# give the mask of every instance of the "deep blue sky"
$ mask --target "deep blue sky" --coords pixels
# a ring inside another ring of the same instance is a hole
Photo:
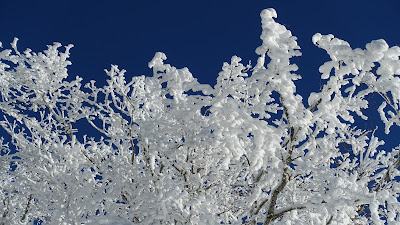
[[[261,24],[259,15],[262,9],[272,7],[277,10],[279,22],[287,26],[297,38],[304,55],[295,60],[300,68],[298,72],[303,78],[298,87],[300,94],[319,89],[319,79],[318,68],[327,58],[326,54],[311,43],[311,36],[317,32],[324,34],[332,33],[337,37],[348,41],[352,47],[364,47],[366,43],[374,39],[384,38],[390,45],[400,44],[400,1],[394,0],[367,1],[349,0],[320,1],[276,0],[250,1],[157,1],[90,1],[22,1],[15,0],[11,1],[0,1],[0,40],[7,49],[14,37],[19,37],[19,49],[31,48],[35,51],[43,51],[47,45],[56,41],[66,45],[71,43],[75,45],[71,52],[71,60],[73,64],[68,68],[72,77],[79,75],[87,81],[93,79],[102,85],[106,78],[103,70],[114,64],[128,71],[127,76],[152,74],[147,64],[158,50],[166,53],[169,63],[179,68],[186,67],[202,82],[213,84],[224,61],[229,61],[233,55],[240,56],[245,64],[250,60],[256,62],[255,48],[260,45]]]
[[[106,76],[103,70],[110,68],[110,64],[115,64],[128,71],[127,76],[153,74],[147,65],[157,51],[165,52],[168,58],[167,62],[179,68],[187,67],[200,82],[214,84],[223,62],[228,61],[234,55],[240,56],[245,64],[250,60],[256,62],[257,56],[254,51],[260,44],[261,23],[259,14],[263,8],[276,8],[279,23],[286,24],[298,40],[303,56],[296,59],[303,80],[298,82],[298,90],[307,100],[308,93],[319,89],[320,81],[318,67],[329,58],[324,51],[314,46],[311,41],[312,35],[317,32],[324,34],[330,33],[349,42],[353,48],[358,47],[364,48],[365,44],[375,39],[384,38],[390,46],[400,45],[400,0],[394,0],[323,0],[317,1],[313,0],[303,1],[295,0],[229,1],[216,0],[212,1],[133,1],[97,1],[91,0],[69,1],[38,1],[0,0],[0,40],[5,48],[10,48],[9,43],[17,36],[20,40],[18,44],[20,51],[29,48],[35,51],[41,51],[54,42],[60,42],[64,45],[72,44],[76,45],[71,51],[71,60],[73,64],[69,67],[69,74],[73,78],[77,75],[83,77],[85,83],[92,79],[101,85],[105,83]]]

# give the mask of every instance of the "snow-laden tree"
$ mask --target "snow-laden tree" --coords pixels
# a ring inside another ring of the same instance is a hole
[[[224,63],[215,86],[199,83],[186,68],[179,69],[164,63],[165,53],[157,53],[149,64],[154,76],[137,76],[127,79],[124,71],[115,66],[106,71],[109,78],[105,87],[97,87],[94,80],[82,86],[82,78],[66,79],[70,45],[63,51],[58,51],[62,44],[56,43],[42,53],[34,53],[28,49],[21,53],[17,48],[17,38],[11,45],[13,50],[0,51],[0,106],[2,117],[0,124],[3,129],[1,147],[0,200],[0,224],[31,224],[38,220],[45,224],[226,224],[400,224],[399,184],[399,146],[389,150],[374,133],[382,128],[389,137],[391,126],[399,126],[400,88],[400,47],[388,47],[384,40],[376,40],[366,45],[366,49],[352,49],[348,43],[331,35],[314,34],[312,42],[327,52],[331,59],[320,67],[321,77],[326,81],[319,92],[310,94],[305,100],[296,93],[297,66],[290,61],[292,57],[301,55],[296,39],[286,27],[274,21],[277,15],[274,9],[262,10],[262,45],[255,50],[259,57],[256,66],[243,65],[239,57],[233,56],[230,63]],[[363,129],[357,121],[368,119],[365,112],[371,97],[380,107],[371,115],[381,119],[374,130]],[[78,125],[87,123],[102,135],[92,137],[77,129]]]

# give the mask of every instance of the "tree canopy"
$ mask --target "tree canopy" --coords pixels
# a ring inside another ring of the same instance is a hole
[[[312,39],[314,44],[327,52],[331,60],[320,66],[319,71],[324,81],[320,91],[303,97],[296,93],[296,81],[302,77],[295,73],[298,68],[290,59],[301,55],[297,40],[285,26],[276,22],[277,14],[274,9],[264,9],[261,14],[262,24],[261,45],[255,50],[259,57],[255,65],[243,64],[238,56],[233,56],[230,62],[224,62],[215,87],[199,83],[186,68],[178,69],[165,63],[166,55],[158,51],[148,65],[153,71],[152,76],[126,77],[126,72],[113,65],[107,70],[108,80],[105,86],[97,87],[94,80],[83,84],[83,78],[71,79],[68,74],[70,44],[60,51],[61,43],[55,43],[42,53],[34,53],[29,49],[19,52],[16,38],[10,47],[0,52],[0,108],[2,116],[0,123],[4,134],[1,140],[0,205],[0,224],[40,223],[48,224],[266,224],[398,224],[400,220],[399,189],[399,146],[387,149],[384,140],[391,135],[391,128],[399,126],[400,74],[400,46],[391,47],[382,39],[367,43],[364,49],[352,49],[348,43],[331,35],[315,34]],[[363,128],[357,121],[366,120],[371,116],[376,117],[375,129]],[[97,136],[86,132],[85,125],[90,126],[98,132]],[[373,113],[366,113],[372,102],[379,105]],[[387,136],[379,137],[375,134],[378,129],[383,129]]]

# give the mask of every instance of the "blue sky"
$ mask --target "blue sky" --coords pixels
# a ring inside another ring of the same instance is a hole
[[[19,38],[18,46],[20,50],[30,48],[35,51],[41,51],[54,42],[60,42],[64,45],[72,44],[76,45],[71,51],[71,60],[73,64],[69,67],[69,75],[73,78],[78,75],[84,78],[85,83],[93,79],[100,85],[104,84],[106,79],[104,69],[109,69],[112,63],[128,71],[127,76],[153,74],[147,65],[157,51],[165,52],[168,58],[167,62],[179,68],[187,67],[200,82],[213,84],[224,61],[229,61],[234,54],[241,57],[246,64],[249,60],[256,62],[257,56],[254,51],[260,44],[261,23],[259,14],[263,8],[275,8],[278,14],[278,22],[286,25],[298,39],[303,55],[293,61],[299,65],[298,73],[303,76],[303,80],[297,82],[299,93],[306,99],[311,91],[319,91],[320,81],[318,67],[329,58],[324,51],[312,45],[311,38],[314,33],[333,34],[337,37],[348,41],[353,48],[359,47],[364,48],[365,44],[375,39],[384,38],[390,46],[400,45],[400,0],[368,0],[300,1],[294,0],[232,1],[118,1],[85,1],[15,1],[0,1],[0,40],[5,48],[9,48],[14,36]]]
[[[146,65],[158,50],[166,53],[169,63],[179,68],[186,67],[202,82],[213,84],[224,61],[229,61],[233,54],[241,57],[246,64],[250,60],[256,62],[255,48],[260,45],[261,24],[259,15],[262,9],[272,7],[278,12],[278,22],[285,24],[298,39],[303,55],[295,61],[301,69],[297,72],[303,76],[303,80],[299,82],[298,91],[305,94],[312,90],[319,90],[319,77],[318,68],[327,58],[326,54],[311,43],[311,36],[317,32],[324,34],[330,33],[349,42],[353,48],[362,46],[374,39],[384,38],[391,46],[400,43],[400,1],[393,0],[369,1],[348,0],[322,1],[297,1],[273,0],[251,1],[92,1],[0,1],[0,26],[2,31],[0,37],[4,47],[8,48],[14,37],[18,37],[20,51],[28,47],[36,51],[42,51],[47,45],[56,41],[66,45],[71,43],[75,45],[71,52],[71,60],[73,64],[68,68],[72,77],[79,75],[87,81],[93,79],[102,85],[106,78],[103,70],[114,64],[128,71],[128,75],[151,75],[151,71]]]

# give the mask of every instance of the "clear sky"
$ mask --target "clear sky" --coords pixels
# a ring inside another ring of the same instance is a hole
[[[97,0],[73,1],[0,1],[0,41],[8,48],[14,37],[18,37],[20,51],[28,47],[36,51],[43,51],[47,45],[56,41],[66,45],[71,43],[75,45],[71,52],[70,76],[74,77],[78,75],[87,80],[94,79],[101,84],[106,80],[104,70],[114,64],[128,71],[127,75],[151,75],[151,71],[146,65],[158,50],[166,53],[169,63],[179,68],[186,67],[202,82],[213,84],[224,61],[229,61],[233,54],[241,57],[246,64],[250,60],[256,62],[255,48],[261,44],[259,37],[261,32],[260,11],[265,8],[275,8],[278,14],[277,21],[288,26],[292,33],[300,39],[298,41],[304,55],[296,60],[304,80],[298,83],[299,91],[319,88],[319,80],[318,67],[328,58],[323,50],[314,47],[311,41],[312,35],[317,32],[324,34],[330,33],[349,42],[353,48],[362,46],[374,39],[384,38],[390,46],[400,44],[400,1],[396,0],[346,0],[322,1],[274,0],[252,1],[165,1],[123,1],[119,0],[107,1]]]
[[[256,62],[257,56],[253,50],[260,45],[261,23],[259,14],[263,8],[275,8],[278,14],[277,22],[286,25],[298,39],[303,55],[295,60],[299,67],[298,73],[303,76],[303,80],[297,82],[299,92],[306,99],[311,91],[319,91],[320,81],[318,67],[329,58],[324,51],[312,45],[311,38],[314,33],[332,34],[349,42],[351,46],[365,48],[365,44],[375,39],[384,38],[390,46],[400,45],[400,0],[319,0],[300,1],[296,0],[228,1],[222,0],[204,1],[141,1],[101,0],[59,1],[51,0],[36,1],[2,0],[0,4],[0,40],[5,48],[9,48],[14,36],[19,38],[18,46],[20,50],[30,48],[35,51],[41,51],[54,42],[60,42],[64,45],[72,44],[76,45],[71,51],[71,60],[73,64],[69,67],[69,74],[73,78],[77,75],[83,77],[85,83],[93,79],[100,85],[104,84],[106,79],[104,69],[109,69],[112,63],[128,71],[127,76],[153,74],[147,65],[157,51],[165,52],[168,58],[167,62],[179,68],[187,67],[200,82],[213,84],[224,61],[229,62],[233,54],[241,57],[246,65],[249,60]]]

